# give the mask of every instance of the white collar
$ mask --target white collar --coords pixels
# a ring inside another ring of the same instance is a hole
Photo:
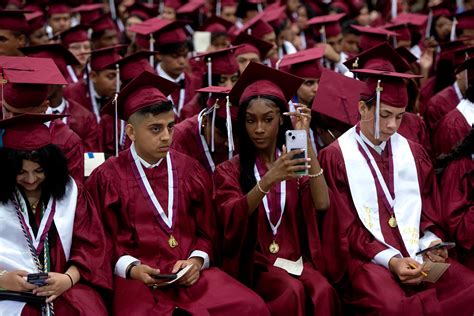
[[[183,72],[175,79],[174,79],[170,76],[162,69],[161,64],[160,62],[157,66],[157,72],[159,76],[164,78],[170,81],[177,83],[180,81],[185,79],[185,73]]]
[[[372,148],[378,153],[381,154],[383,150],[384,150],[386,145],[386,141],[382,142],[380,145],[376,145],[371,142],[363,133],[364,132],[360,131],[360,135],[364,142]]]
[[[463,100],[464,98],[464,96],[463,96],[459,86],[456,80],[453,85],[455,92],[459,100]]]
[[[60,115],[61,114],[65,111],[66,105],[66,101],[63,97],[61,103],[58,107],[54,108],[48,107],[47,111],[46,109],[46,114],[53,114],[53,111],[59,111]]]
[[[134,153],[135,153],[137,157],[138,157],[140,162],[145,168],[150,169],[154,168],[158,166],[159,166],[163,159],[163,158],[158,161],[157,163],[153,164],[151,164],[146,161],[137,154],[134,144],[134,141],[130,147],[130,150]]]

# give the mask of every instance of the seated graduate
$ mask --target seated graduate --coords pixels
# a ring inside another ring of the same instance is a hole
[[[474,213],[474,202],[472,197],[474,188],[474,128],[472,128],[461,144],[454,149],[448,154],[441,158],[440,157],[439,166],[444,169],[441,181],[441,199],[448,233],[457,244],[457,252],[459,261],[472,270],[474,270],[474,223],[473,219]]]
[[[335,201],[326,213],[323,223],[322,242],[328,277],[343,289],[343,299],[356,314],[397,315],[472,315],[472,302],[474,298],[474,273],[448,257],[447,249],[432,250],[421,256],[418,252],[441,242],[444,237],[439,228],[442,224],[439,194],[430,158],[422,146],[405,138],[397,133],[408,102],[407,88],[403,79],[415,76],[396,72],[391,64],[384,63],[385,70],[361,69],[352,71],[368,76],[366,87],[361,93],[358,105],[361,121],[321,152],[321,164],[326,171],[326,179]],[[425,277],[429,277],[434,263],[446,263],[451,265],[436,283],[423,282]]]
[[[196,160],[169,148],[173,135],[175,117],[172,104],[166,97],[179,86],[150,72],[144,72],[122,89],[118,97],[118,117],[128,122],[126,126],[127,135],[133,142],[129,149],[120,152],[118,156],[109,159],[94,171],[88,180],[86,186],[93,199],[91,206],[100,210],[113,249],[110,263],[115,270],[112,309],[113,315],[140,315],[149,314],[172,315],[176,308],[200,315],[269,315],[264,302],[254,293],[218,269],[210,266],[213,259],[216,228],[211,193],[211,179]],[[190,269],[176,283],[163,287],[162,274],[173,274],[184,268]]]
[[[292,129],[290,118],[283,113],[288,111],[287,103],[304,81],[292,75],[251,62],[232,90],[230,96],[233,104],[238,104],[238,122],[240,154],[217,166],[214,176],[215,190],[215,202],[222,233],[222,245],[223,269],[251,287],[264,299],[273,315],[335,314],[338,310],[337,294],[321,273],[320,245],[317,222],[317,210],[325,210],[329,203],[328,190],[315,153],[308,140],[308,161],[304,158],[292,159],[299,151],[287,152],[283,145],[286,131]],[[290,276],[287,271],[273,265],[277,258],[297,261],[302,257],[300,276]],[[307,132],[310,124],[310,108],[299,107],[299,112],[292,112],[296,117],[296,128]],[[297,173],[308,168],[309,176],[299,177]],[[298,165],[307,161],[309,166]]]
[[[52,144],[51,136],[48,127],[43,123],[62,117],[54,115],[30,114],[23,114],[0,122],[0,128],[5,131],[0,142],[0,173],[2,177],[0,184],[0,289],[24,293],[30,296],[28,301],[15,301],[2,298],[0,302],[0,315],[45,315],[48,311],[57,315],[108,315],[107,311],[100,295],[93,287],[105,292],[112,289],[111,279],[103,276],[111,272],[105,261],[105,236],[99,216],[86,207],[86,195],[69,175],[65,156],[57,146]],[[47,277],[44,285],[37,285],[27,282],[27,276],[31,273],[46,273]],[[39,304],[30,301],[42,298],[46,298]]]
[[[236,150],[235,145],[235,133],[234,129],[237,119],[237,106],[233,106],[228,99],[230,88],[215,86],[208,87],[196,90],[202,94],[209,94],[207,101],[207,108],[203,110],[197,115],[180,122],[175,127],[171,148],[192,157],[200,162],[202,166],[206,169],[211,177],[217,165],[231,158]]]

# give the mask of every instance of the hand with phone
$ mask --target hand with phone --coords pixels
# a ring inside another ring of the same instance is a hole
[[[10,291],[23,292],[29,292],[36,288],[37,286],[33,284],[28,283],[26,279],[28,272],[23,270],[16,270],[14,271],[10,271],[6,273],[0,277],[0,288]]]
[[[423,255],[425,260],[429,260],[433,262],[438,262],[445,263],[448,258],[448,249],[455,247],[455,243],[453,242],[443,242],[440,240],[436,240],[432,242],[431,242],[428,248],[425,249],[417,253],[416,255]]]
[[[162,279],[159,280],[158,277],[160,274],[160,270],[158,269],[151,268],[151,267],[145,264],[138,264],[138,265],[131,267],[130,273],[130,277],[135,280],[139,281],[149,286],[158,285],[167,281]]]
[[[39,278],[35,278],[34,281],[30,275],[30,281],[38,283],[39,284],[43,283],[43,285],[38,287],[33,290],[33,294],[35,294],[38,296],[43,296],[48,297],[47,302],[53,301],[62,294],[66,291],[71,288],[71,283],[70,279],[66,274],[53,272],[49,272],[46,279],[42,278],[43,273],[33,274],[33,276],[40,276]]]

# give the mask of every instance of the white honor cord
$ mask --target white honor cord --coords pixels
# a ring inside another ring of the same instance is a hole
[[[184,105],[185,93],[185,89],[183,88],[181,88],[179,94],[179,99],[178,103],[177,116],[180,117],[181,112]]]
[[[281,183],[280,181],[280,193],[281,191],[280,199],[281,213],[276,225],[273,225],[273,224],[270,218],[270,211],[268,203],[268,200],[266,194],[263,198],[263,203],[266,214],[266,216],[271,228],[273,236],[277,236],[278,229],[281,224],[285,208],[286,200],[286,181],[282,181]],[[255,177],[257,181],[257,182],[261,180],[261,178],[257,168],[255,164],[254,169]]]
[[[370,162],[372,166],[375,171],[376,175],[381,186],[384,194],[391,208],[393,208],[395,204],[395,201],[390,193],[387,185],[374,159],[367,146],[359,134],[355,133],[355,137],[357,141],[361,146],[369,158]],[[398,183],[396,182],[399,180],[395,179],[399,175],[394,173],[394,183]]]
[[[232,124],[231,109],[230,110],[231,105],[230,101],[229,96],[226,96],[226,120],[227,136],[228,140],[229,158],[227,159],[231,159],[233,156],[233,151],[235,150],[235,146],[233,136]]]
[[[92,80],[89,78],[88,82],[89,88],[89,95],[91,100],[93,111],[93,112],[95,115],[98,123],[100,123],[100,116],[99,109],[96,98],[95,97],[95,90],[93,86]]]
[[[67,69],[68,73],[71,78],[73,82],[73,83],[77,83],[78,81],[77,75],[76,74],[74,70],[71,65],[67,65]]]
[[[172,162],[171,161],[170,153],[168,152],[166,156],[168,179],[168,215],[165,214],[162,207],[158,201],[153,191],[147,178],[142,165],[133,145],[130,149],[135,164],[137,168],[142,182],[156,210],[167,226],[171,229],[173,225],[173,208],[174,194]]]
[[[198,129],[199,135],[204,152],[210,167],[213,173],[215,170],[215,165],[212,158],[208,145],[205,138],[202,134],[201,125],[202,127],[202,118],[207,112],[206,108],[199,113],[198,118]]]

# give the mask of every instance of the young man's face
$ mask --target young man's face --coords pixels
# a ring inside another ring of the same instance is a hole
[[[343,39],[342,34],[338,34],[337,36],[328,37],[327,40],[327,44],[331,45],[336,52],[339,53],[341,52],[342,48],[342,41]]]
[[[98,72],[92,71],[91,74],[91,78],[93,82],[96,92],[102,97],[111,97],[114,95],[116,88],[116,70],[103,70]]]
[[[349,33],[344,35],[343,36],[343,37],[341,45],[342,52],[349,54],[355,54],[359,53],[359,45],[358,47],[359,40],[359,36],[354,34]]]
[[[240,73],[244,73],[243,72],[250,62],[252,62],[261,63],[260,56],[257,54],[253,52],[247,52],[249,53],[244,53],[236,56],[237,61],[239,65],[239,69]]]
[[[88,40],[80,42],[76,42],[69,44],[68,49],[78,60],[83,67],[87,62],[90,55],[88,53],[92,52],[91,51],[91,44],[89,40]]]
[[[44,27],[42,27],[29,34],[30,46],[39,45],[44,45],[49,43],[49,41],[47,33]]]
[[[177,78],[184,70],[188,64],[187,53],[188,55],[188,49],[182,49],[171,54],[159,54],[159,58],[161,62],[161,66],[165,72],[173,78]]]
[[[59,32],[63,32],[71,27],[71,15],[68,13],[60,13],[56,14],[53,14],[49,19],[49,24],[53,30],[53,34],[55,34]]]
[[[17,49],[26,45],[25,35],[15,36],[14,32],[8,30],[0,29],[0,56],[21,56],[21,52]]]
[[[138,154],[149,163],[155,163],[160,159],[166,156],[171,143],[174,129],[175,119],[174,111],[170,110],[170,111],[155,115],[148,114],[142,118],[139,118],[131,123],[127,124],[127,134],[134,143]]]
[[[94,41],[94,49],[98,49],[116,45],[120,43],[119,42],[117,31],[113,29],[106,29],[104,33],[98,40]]]
[[[380,126],[380,135],[379,139],[381,142],[386,141],[397,131],[401,123],[403,116],[405,112],[405,108],[399,108],[387,105],[388,104],[380,103],[380,118],[379,122]],[[375,139],[374,127],[375,109],[375,105],[368,109],[366,103],[360,100],[359,105],[359,112],[361,115],[361,129],[365,136],[366,136],[370,139]]]

